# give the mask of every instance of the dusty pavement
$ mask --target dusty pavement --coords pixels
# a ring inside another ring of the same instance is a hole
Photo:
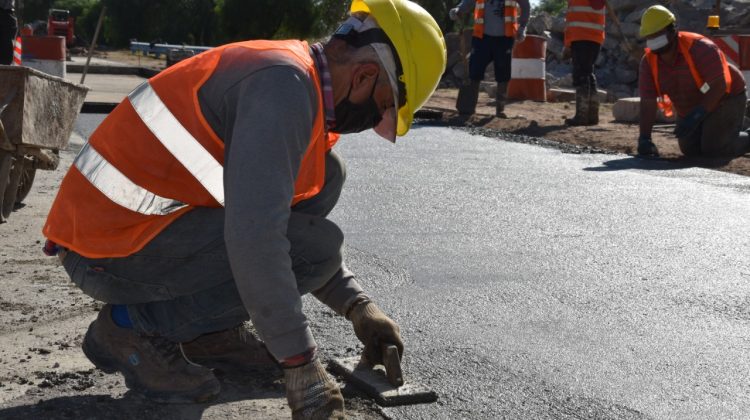
[[[564,148],[570,152],[615,152],[634,155],[639,130],[637,124],[627,124],[615,122],[611,112],[612,104],[603,102],[600,111],[600,124],[592,127],[567,127],[564,123],[564,118],[573,116],[575,109],[574,102],[544,103],[529,101],[512,101],[506,107],[507,119],[494,118],[494,101],[481,91],[476,115],[467,121],[461,120],[455,111],[455,100],[458,89],[438,89],[426,104],[425,108],[442,112],[442,124],[474,127],[480,129],[485,134],[492,135],[492,131],[497,131],[542,138],[551,141],[550,146]],[[682,156],[677,145],[676,139],[671,135],[669,130],[656,128],[653,134],[653,139],[661,154],[661,160],[685,167],[703,167],[750,176],[750,154],[732,159],[689,159]]]
[[[0,419],[130,419],[138,417],[145,419],[289,418],[280,372],[272,370],[251,375],[221,374],[223,391],[218,400],[209,404],[193,405],[158,405],[128,392],[120,375],[107,375],[93,367],[80,350],[81,341],[88,325],[95,317],[100,305],[76,289],[55,259],[47,257],[41,252],[42,242],[41,228],[64,172],[83,143],[82,135],[74,134],[68,149],[61,154],[61,163],[58,171],[38,171],[33,188],[24,206],[13,213],[8,223],[0,224]],[[383,419],[379,409],[368,402],[351,396],[346,403],[350,414],[355,419]]]

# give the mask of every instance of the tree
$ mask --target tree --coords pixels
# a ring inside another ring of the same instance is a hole
[[[567,0],[541,0],[538,6],[534,7],[533,12],[535,14],[541,12],[545,12],[551,15],[556,16],[561,15],[567,7]]]

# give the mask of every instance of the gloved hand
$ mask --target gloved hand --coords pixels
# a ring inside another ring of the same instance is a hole
[[[516,34],[515,39],[517,43],[520,43],[524,41],[526,37],[526,26],[520,26]]]
[[[679,118],[675,127],[674,134],[679,138],[684,138],[691,135],[707,115],[707,111],[704,107],[699,105],[695,108],[683,118]]]
[[[315,358],[314,360],[304,365],[292,368],[284,368],[287,402],[292,411],[292,420],[313,419],[345,419],[344,400],[338,386],[329,376],[319,360]]]
[[[459,9],[460,8],[456,7],[449,10],[449,18],[454,21],[458,20],[459,18]]]
[[[404,347],[400,334],[400,329],[398,325],[381,311],[375,304],[368,300],[363,300],[355,305],[350,311],[348,316],[352,322],[354,330],[356,335],[365,346],[363,354],[364,359],[372,365],[382,364],[383,358],[381,347],[384,344],[392,344],[397,346],[400,356],[402,356]]]
[[[647,136],[641,135],[638,139],[638,154],[644,156],[658,156],[659,154],[658,150],[656,146],[653,142],[651,138]]]

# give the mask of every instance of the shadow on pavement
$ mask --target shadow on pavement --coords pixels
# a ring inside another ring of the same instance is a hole
[[[602,166],[584,168],[585,171],[602,172],[634,169],[662,171],[669,170],[677,170],[695,167],[710,168],[719,168],[729,163],[733,158],[716,158],[712,159],[706,158],[687,158],[683,157],[677,158],[667,158],[631,156],[602,162]]]
[[[280,418],[287,416],[285,395],[281,372],[276,370],[259,370],[243,375],[236,373],[224,375],[216,372],[222,384],[222,391],[216,399],[210,402],[201,404],[162,404],[153,402],[129,390],[119,398],[104,394],[94,395],[64,395],[47,399],[34,398],[33,391],[22,398],[26,404],[0,410],[0,419],[8,419],[132,419],[147,420],[154,419],[163,420],[180,419],[195,420],[203,418],[205,412],[209,407],[240,401],[267,400],[246,409],[239,408],[239,411],[252,417],[259,416],[265,418],[272,412]],[[237,411],[238,407],[228,407],[221,417],[231,417],[230,412]]]

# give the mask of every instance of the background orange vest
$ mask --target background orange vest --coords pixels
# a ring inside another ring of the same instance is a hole
[[[507,37],[514,37],[519,27],[518,19],[519,15],[517,2],[513,0],[505,0],[504,5],[504,35]],[[474,17],[473,36],[479,38],[483,38],[484,34],[484,27],[485,5],[484,0],[476,0],[474,12]]]
[[[592,6],[591,0],[569,0],[566,15],[566,26],[564,36],[566,46],[570,46],[573,41],[590,41],[602,44],[605,39],[605,20],[606,7],[597,8]]]
[[[707,39],[703,35],[689,32],[678,32],[678,47],[680,52],[684,57],[687,63],[692,76],[700,91],[705,82],[695,66],[690,50],[695,41],[701,39]],[[662,93],[658,77],[658,56],[649,49],[645,48],[645,57],[650,67],[657,94],[657,105],[667,117],[673,116],[673,107],[668,95]],[[726,84],[726,91],[727,95],[731,91],[732,79],[726,58],[723,52],[719,49],[720,58],[722,63],[724,80]]]
[[[84,177],[75,165],[71,166],[62,183],[43,230],[45,236],[58,244],[91,258],[120,257],[129,255],[139,250],[168,225],[195,206],[220,207],[208,192],[154,136],[135,111],[127,98],[104,120],[89,139],[90,145],[134,183],[160,196],[180,201],[189,206],[166,215],[146,215],[132,211],[118,205],[105,196]],[[306,43],[301,41],[248,41],[218,47],[172,66],[149,80],[151,86],[171,112],[189,133],[223,166],[224,143],[209,126],[200,109],[197,92],[215,70],[224,49],[232,47],[246,48],[250,62],[255,57],[276,65],[283,64],[295,66],[310,75],[318,95],[318,110],[324,110],[318,74]],[[291,205],[314,196],[321,190],[324,182],[326,152],[337,141],[337,136],[326,136],[323,111],[317,113],[308,148],[303,158],[295,184],[295,193]]]

